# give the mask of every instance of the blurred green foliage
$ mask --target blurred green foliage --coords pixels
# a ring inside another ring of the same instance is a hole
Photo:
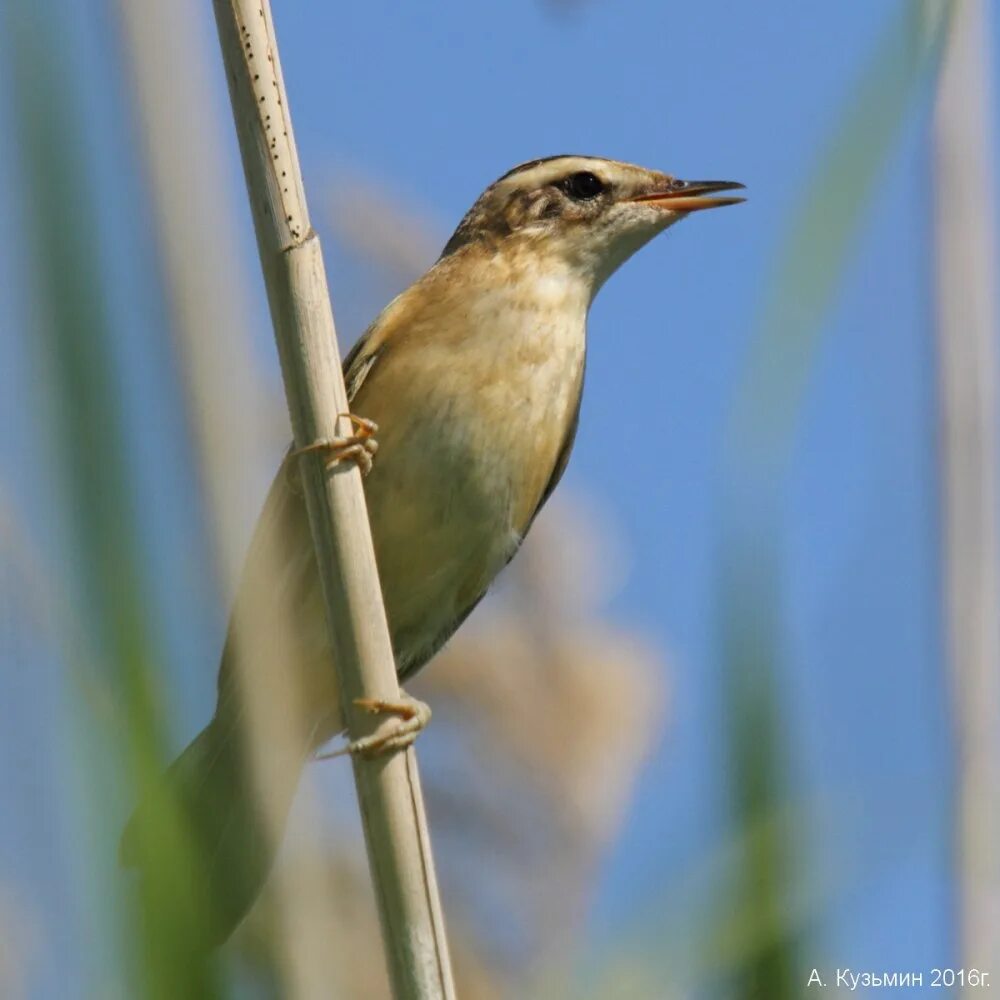
[[[190,869],[185,840],[169,802],[158,801],[143,832],[143,850],[159,858],[158,879],[131,892],[108,847],[118,840],[122,800],[134,801],[148,788],[154,796],[166,760],[161,679],[164,657],[153,624],[147,563],[136,523],[134,471],[130,463],[113,342],[131,332],[114,328],[107,302],[112,277],[103,266],[98,244],[100,199],[85,153],[84,119],[70,74],[72,41],[45,4],[14,0],[6,12],[9,91],[14,112],[27,234],[23,242],[32,303],[34,360],[39,372],[38,414],[47,436],[46,449],[63,533],[61,589],[75,613],[73,643],[67,650],[76,707],[77,776],[80,788],[82,838],[92,849],[87,881],[96,950],[119,967],[94,969],[96,979],[118,981],[128,995],[169,998],[215,996],[212,971],[200,945],[198,886],[178,875]]]

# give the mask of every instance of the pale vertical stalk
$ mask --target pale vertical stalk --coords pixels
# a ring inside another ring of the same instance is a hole
[[[192,29],[199,15],[192,0],[175,0],[168,4],[140,4],[121,0],[119,7],[157,230],[173,322],[214,541],[226,595],[237,591],[245,544],[237,525],[258,443],[267,436],[252,400],[251,345],[231,221],[226,216],[225,176],[218,140],[221,131],[204,99],[209,83],[205,37]],[[276,961],[282,977],[282,995],[298,998],[326,996],[339,977],[328,942],[337,922],[331,903],[323,891],[325,860],[316,822],[295,856],[277,867],[273,877],[277,910]],[[248,744],[259,754],[251,760],[255,793],[275,841],[281,837],[285,819],[281,791],[270,786],[268,759],[289,759],[299,745],[292,716],[280,708],[299,699],[293,672],[267,672],[268,681],[280,687],[264,691],[248,683],[244,692]],[[312,786],[304,780],[299,793],[300,810],[317,817]],[[275,554],[272,578],[280,575],[280,554]],[[289,635],[295,623],[283,622],[279,627]]]
[[[349,432],[348,409],[319,239],[311,229],[268,0],[214,0],[214,7],[296,444],[300,446]],[[356,782],[392,986],[397,998],[454,997],[454,989],[414,751],[373,760],[354,759]],[[356,698],[396,699],[399,691],[360,477],[356,469],[345,466],[325,475],[319,458],[303,462],[302,479],[326,605],[344,712],[351,736],[357,739],[372,725],[353,705]]]
[[[988,4],[981,0],[964,0],[958,3],[940,80],[934,134],[941,473],[946,612],[952,679],[958,778],[956,849],[960,897],[961,961],[968,967],[992,970],[1000,966],[1000,747],[1000,577],[998,548],[997,325],[997,252],[995,233],[990,93]]]

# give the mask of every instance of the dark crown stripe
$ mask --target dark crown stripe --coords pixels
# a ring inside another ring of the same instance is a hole
[[[518,164],[498,179],[497,183],[501,182],[511,177],[521,173],[526,172],[540,165],[563,159],[594,159],[594,158],[576,154],[560,154],[551,156],[544,157]]]

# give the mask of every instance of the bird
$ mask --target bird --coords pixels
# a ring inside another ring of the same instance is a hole
[[[672,175],[601,157],[562,154],[521,163],[489,185],[463,217],[434,266],[386,306],[344,359],[343,372],[356,433],[344,441],[319,443],[301,451],[328,448],[330,464],[353,459],[360,467],[398,678],[405,683],[432,658],[483,598],[491,582],[513,557],[565,470],[577,431],[584,382],[587,316],[595,296],[614,271],[655,236],[695,212],[742,202],[737,181],[684,181]],[[241,731],[242,704],[236,680],[239,657],[252,648],[256,672],[295,670],[305,693],[297,753],[279,776],[278,814],[287,816],[303,767],[344,729],[314,549],[296,468],[301,453],[290,448],[273,482],[249,548],[222,657],[214,717],[171,766],[165,779],[196,848],[212,909],[205,936],[210,948],[225,941],[247,913],[267,878],[278,846],[265,831],[249,774],[248,734]],[[141,849],[141,824],[155,821],[149,802],[140,802],[121,838],[120,859],[147,875],[157,859]],[[410,740],[427,716],[417,710],[402,739],[388,747],[356,746],[351,750],[392,750]],[[277,616],[288,615],[292,635],[283,635]]]

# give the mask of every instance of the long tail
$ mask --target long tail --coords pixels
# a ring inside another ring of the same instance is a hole
[[[257,897],[272,866],[278,846],[268,834],[236,726],[215,718],[185,749],[165,774],[168,792],[179,813],[193,851],[190,878],[208,880],[201,897],[210,901],[211,911],[204,922],[207,928],[206,945],[211,948],[225,941],[242,920]],[[139,804],[124,830],[119,847],[122,865],[143,869],[158,861],[140,849],[140,830],[150,819],[150,801]],[[278,792],[282,800],[271,805],[288,813],[306,756],[300,766],[285,775]]]

